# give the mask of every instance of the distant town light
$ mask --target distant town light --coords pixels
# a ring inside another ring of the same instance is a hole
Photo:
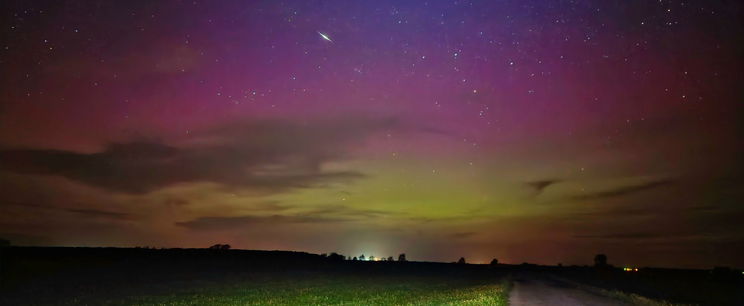
[[[623,270],[627,272],[637,272],[639,271],[638,268],[634,268],[624,267]]]

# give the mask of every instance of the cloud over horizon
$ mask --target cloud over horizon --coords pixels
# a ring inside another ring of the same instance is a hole
[[[269,226],[280,226],[295,223],[318,223],[323,224],[349,221],[345,219],[324,217],[309,215],[295,215],[291,216],[279,215],[259,216],[248,215],[244,216],[218,217],[201,217],[193,220],[174,223],[178,226],[194,230],[235,230],[256,225]]]
[[[589,193],[580,195],[576,195],[571,198],[577,200],[599,199],[621,197],[632,194],[663,187],[674,184],[675,182],[674,180],[666,179],[661,179],[639,184],[624,186],[593,193]]]
[[[359,117],[344,119],[334,119],[300,123],[280,120],[268,120],[234,124],[208,131],[180,147],[160,142],[145,142],[139,141],[109,144],[103,151],[89,154],[60,150],[30,149],[12,149],[0,151],[0,170],[28,174],[61,176],[71,180],[112,191],[128,193],[144,193],[179,183],[200,182],[212,182],[231,187],[253,188],[269,192],[276,192],[292,188],[308,187],[329,182],[343,182],[365,177],[362,173],[355,171],[328,171],[321,169],[324,163],[347,158],[348,145],[352,143],[362,144],[365,139],[375,133],[396,127],[397,121],[393,119]]]

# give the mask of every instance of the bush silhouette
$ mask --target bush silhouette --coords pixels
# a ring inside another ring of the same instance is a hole
[[[498,265],[498,261],[495,257],[490,263],[491,267],[492,266]]]
[[[228,250],[232,247],[228,244],[216,244],[211,246],[210,245],[209,249],[220,250]]]
[[[342,255],[334,252],[333,252],[329,255],[327,256],[328,260],[333,261],[343,261],[345,260],[345,256]]]
[[[400,262],[404,262],[408,260],[406,260],[406,255],[405,253],[401,253],[398,257],[398,261]]]
[[[465,258],[463,257],[461,257],[457,262],[457,264],[466,264]]]

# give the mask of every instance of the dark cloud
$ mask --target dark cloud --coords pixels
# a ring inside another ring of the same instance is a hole
[[[41,208],[45,209],[52,208],[54,208],[49,206],[26,202],[8,201],[3,201],[2,204],[8,206],[15,206],[33,208]]]
[[[190,204],[190,201],[180,198],[169,198],[164,201],[165,205],[169,206],[173,206],[177,207],[182,206],[186,206]]]
[[[620,197],[639,192],[657,188],[666,186],[670,185],[675,182],[671,180],[658,180],[641,184],[622,187],[610,190],[594,193],[579,195],[572,197],[572,199],[579,200],[596,199],[609,198]]]
[[[716,205],[699,205],[690,207],[689,206],[689,210],[695,212],[701,212],[705,213],[706,212],[717,212],[721,210],[721,207],[720,207]]]
[[[473,236],[477,234],[476,232],[461,232],[457,233],[451,234],[452,238],[458,239],[462,239],[467,238]]]
[[[281,225],[303,223],[321,223],[326,224],[330,223],[347,221],[346,219],[314,216],[312,215],[305,215],[285,216],[281,215],[261,216],[250,216],[222,217],[202,217],[190,221],[180,222],[176,222],[176,225],[187,228],[197,230],[229,230],[243,227],[275,225]]]
[[[243,207],[243,209],[248,209],[256,211],[272,211],[276,212],[281,211],[285,211],[293,208],[296,206],[282,204],[278,201],[262,201],[260,202],[251,204],[250,207]]]
[[[393,128],[398,124],[392,119],[372,119],[361,117],[341,120],[331,120],[308,123],[273,120],[229,125],[196,136],[191,143],[175,146],[157,142],[135,142],[110,144],[101,152],[88,154],[61,150],[21,149],[0,151],[0,170],[29,174],[56,175],[89,185],[114,191],[130,193],[144,193],[178,183],[197,182],[212,182],[234,187],[246,187],[274,192],[291,188],[310,187],[329,182],[347,181],[363,177],[361,173],[350,171],[327,172],[320,169],[323,163],[344,158],[349,145],[363,140],[377,131]]]
[[[372,218],[387,217],[396,215],[400,215],[401,213],[370,209],[359,209],[351,208],[347,206],[339,205],[327,205],[329,206],[324,206],[317,209],[313,210],[308,213],[310,215],[330,215],[347,217],[356,218]]]
[[[577,238],[602,239],[652,239],[654,238],[667,237],[658,233],[646,232],[632,232],[630,233],[620,233],[604,234],[582,235],[575,235],[572,237]]]
[[[441,217],[436,218],[424,217],[410,217],[405,219],[412,222],[425,223],[438,223],[443,222],[445,223],[461,221],[470,221],[487,218],[489,218],[485,216],[473,215],[462,215],[464,216]]]
[[[129,220],[132,216],[131,214],[101,210],[93,209],[65,209],[65,211],[72,213],[79,214],[92,217],[96,217],[113,219],[120,220]]]
[[[377,210],[357,209],[341,205],[328,205],[304,212],[291,215],[279,215],[277,214],[265,216],[255,215],[249,215],[229,217],[202,217],[194,220],[182,222],[177,222],[176,225],[192,229],[224,229],[237,228],[256,225],[281,225],[301,223],[330,223],[360,221],[364,221],[368,219],[395,216],[401,213],[397,213]],[[271,206],[265,207],[268,209],[256,209],[261,210],[271,211],[275,206],[277,211],[295,207],[282,204],[266,202]]]
[[[596,211],[580,212],[573,213],[568,216],[570,218],[579,218],[583,217],[587,218],[592,219],[600,217],[610,217],[614,218],[621,217],[642,217],[655,215],[660,213],[659,209],[649,208],[642,208],[624,207],[619,208],[615,208],[603,210]]]
[[[668,243],[671,241],[680,241],[684,240],[691,241],[695,241],[728,240],[741,241],[741,235],[737,233],[714,233],[706,231],[678,230],[674,231],[655,232],[653,231],[628,232],[624,232],[600,234],[580,235],[574,235],[573,238],[586,239],[611,240],[629,240],[633,241],[650,240],[655,240],[655,243]]]
[[[743,167],[736,165],[732,165],[731,173],[728,173],[714,179],[716,185],[719,185],[727,187],[731,186],[732,187],[741,187],[744,183],[744,170],[736,169],[738,167]]]
[[[561,182],[561,180],[540,180],[536,181],[526,182],[525,184],[530,187],[534,189],[536,193],[536,195],[538,195],[543,192],[542,191],[548,187],[557,183]]]
[[[12,206],[45,210],[59,211],[93,217],[105,218],[119,220],[126,220],[131,219],[133,215],[126,213],[116,212],[104,210],[97,209],[81,208],[65,208],[48,205],[37,204],[33,203],[23,202],[4,202],[4,204],[8,206]]]
[[[727,235],[735,234],[744,239],[744,221],[744,211],[740,207],[735,209],[732,209],[712,211],[708,211],[691,215],[688,220],[695,228],[696,232],[705,233],[710,233],[720,237]]]

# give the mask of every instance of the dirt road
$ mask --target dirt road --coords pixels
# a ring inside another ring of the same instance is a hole
[[[511,306],[521,306],[554,305],[558,306],[579,305],[606,306],[613,305],[627,305],[627,304],[605,297],[594,294],[553,281],[530,278],[516,278],[509,300]]]

